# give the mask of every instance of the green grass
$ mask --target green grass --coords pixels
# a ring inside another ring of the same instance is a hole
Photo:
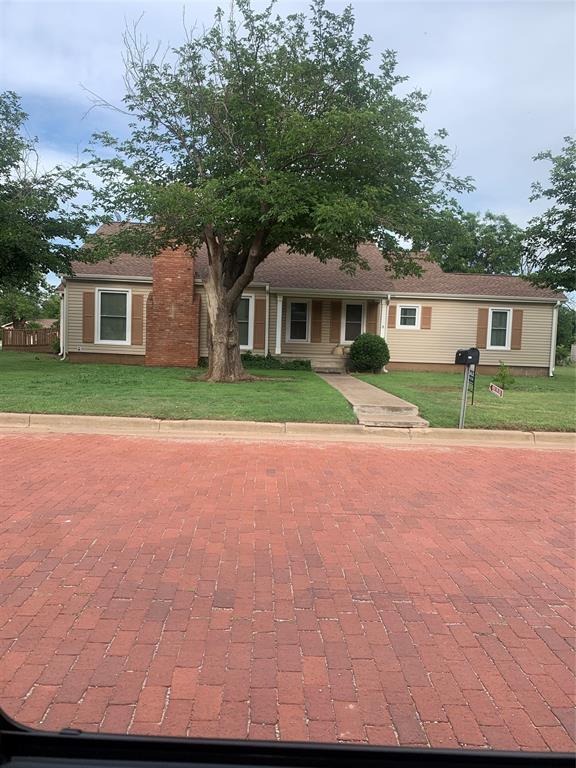
[[[255,375],[265,376],[267,380],[232,384],[219,384],[189,380],[203,372],[198,370],[61,362],[51,355],[0,351],[0,411],[19,412],[131,416],[142,416],[166,419],[203,419],[355,423],[355,418],[351,408],[344,398],[312,372],[275,370],[252,371]]]
[[[494,377],[478,376],[476,380],[475,404],[467,407],[466,426],[476,428],[551,431],[576,431],[576,366],[557,367],[555,377],[517,377],[514,385],[506,390],[502,399],[489,392],[488,387]],[[463,379],[462,373],[437,373],[391,372],[377,375],[363,374],[358,377],[418,406],[421,414],[434,427],[457,427],[458,423]]]

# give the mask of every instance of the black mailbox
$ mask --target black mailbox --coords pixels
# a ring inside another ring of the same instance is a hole
[[[471,348],[469,349],[461,349],[457,350],[455,357],[455,364],[469,366],[474,365],[478,365],[479,361],[480,353],[478,348]]]

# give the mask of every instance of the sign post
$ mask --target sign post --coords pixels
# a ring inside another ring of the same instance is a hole
[[[476,367],[479,363],[479,350],[475,348],[457,350],[455,358],[455,364],[464,365],[464,379],[458,429],[464,429],[466,407],[467,403],[468,388],[471,383],[472,387],[472,405],[474,401]]]
[[[464,373],[464,381],[462,395],[461,406],[460,411],[459,424],[458,429],[464,429],[465,415],[467,402],[468,386],[469,381],[468,370],[467,366]]]

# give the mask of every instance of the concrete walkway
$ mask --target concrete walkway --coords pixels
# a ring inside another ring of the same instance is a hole
[[[418,407],[383,390],[349,375],[343,374],[318,374],[322,379],[342,394],[352,406],[360,424],[371,427],[428,428],[428,423],[419,416]]]

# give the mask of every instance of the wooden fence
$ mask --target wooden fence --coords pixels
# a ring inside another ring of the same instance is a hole
[[[2,349],[9,351],[53,352],[53,341],[59,337],[58,329],[8,329],[6,328],[2,330]]]

